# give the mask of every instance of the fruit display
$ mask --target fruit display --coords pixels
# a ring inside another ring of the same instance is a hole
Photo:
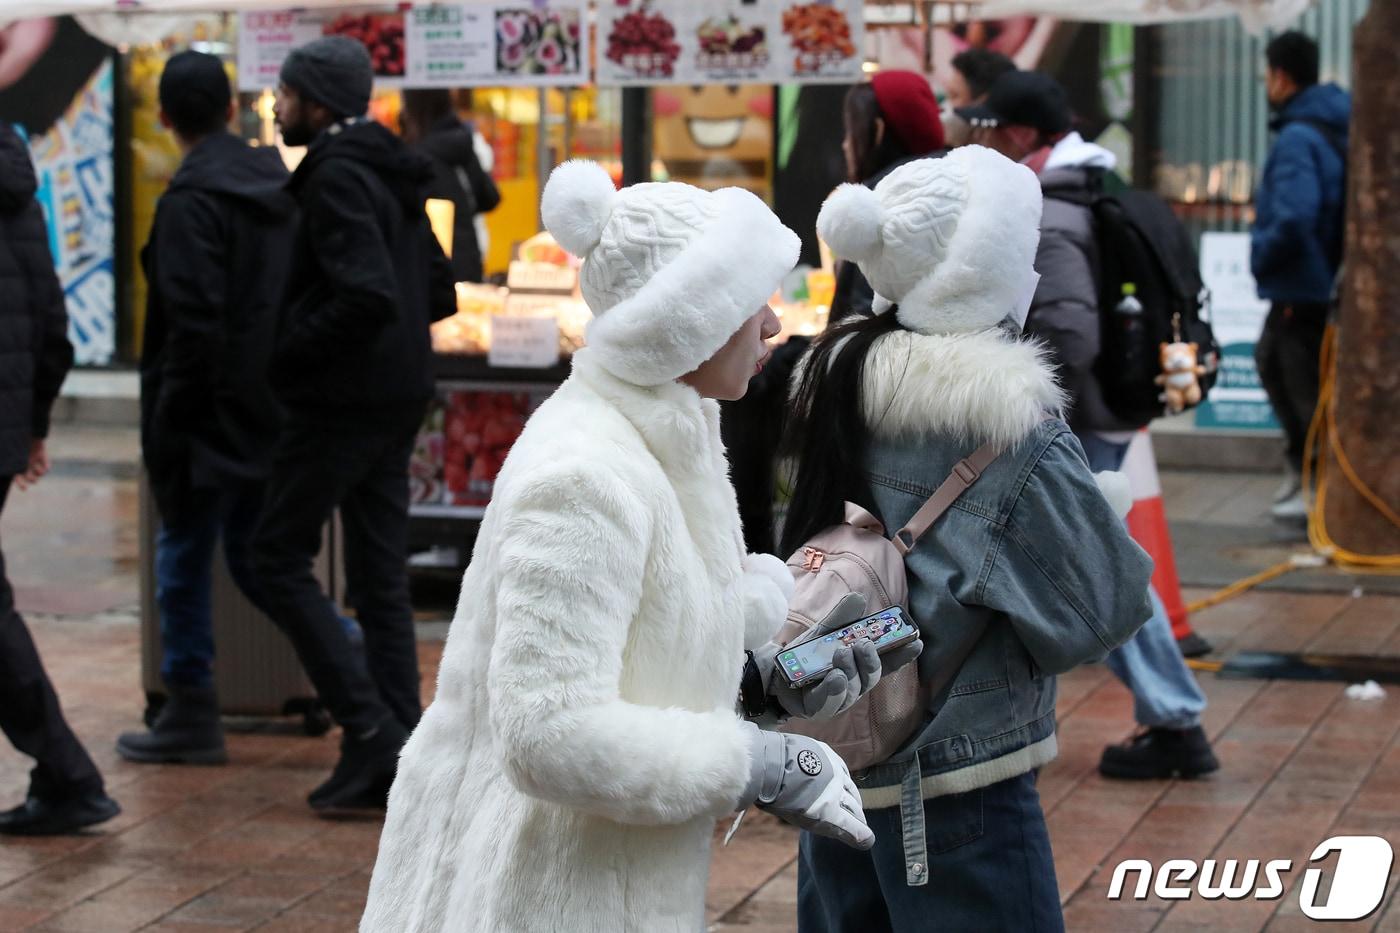
[[[538,11],[530,9],[512,9],[496,11],[497,67],[501,73],[521,75],[538,74],[570,74],[580,72],[580,24],[577,10],[560,10]]]
[[[485,354],[489,349],[489,324],[491,317],[504,312],[507,289],[470,283],[457,283],[457,313],[432,325],[431,334],[433,352],[443,354]]]
[[[661,13],[649,12],[645,8],[629,12],[615,20],[607,40],[606,58],[641,76],[668,77],[673,75],[675,62],[680,53],[674,25]]]
[[[726,17],[706,19],[696,31],[702,58],[727,59],[731,57],[742,57],[755,62],[767,61],[766,30],[762,25],[746,25],[732,14]]]
[[[585,329],[592,315],[583,301],[569,295],[547,296],[538,295],[516,296],[516,300],[508,301],[509,289],[470,283],[457,283],[458,313],[431,325],[432,352],[449,355],[486,355],[490,349],[490,326],[492,317],[500,315],[531,316],[545,314],[553,315],[559,323],[561,355],[568,356],[583,346]]]
[[[402,13],[386,14],[373,13],[365,14],[354,14],[346,13],[337,17],[322,28],[323,35],[338,35],[353,39],[363,44],[370,53],[374,75],[382,77],[402,77],[405,71],[404,19]]]
[[[548,394],[540,391],[517,391],[498,388],[451,388],[440,392],[431,405],[410,461],[410,494],[412,504],[484,507],[490,500],[496,478],[511,447],[523,430],[526,420]]]
[[[856,55],[850,24],[842,10],[819,3],[808,3],[793,6],[784,11],[782,17],[782,29],[790,38],[792,46],[796,52],[796,69],[799,73],[818,71],[826,63],[848,59]]]

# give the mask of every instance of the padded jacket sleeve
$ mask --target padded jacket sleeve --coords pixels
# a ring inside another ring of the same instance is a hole
[[[1027,331],[1047,344],[1058,370],[1059,377],[1073,405],[1085,394],[1085,386],[1095,379],[1093,368],[1101,350],[1100,318],[1098,304],[1098,286],[1089,248],[1087,226],[1082,241],[1068,230],[1047,227],[1040,240],[1034,267],[1041,276],[1027,320]],[[1090,222],[1085,208],[1076,208],[1084,212],[1086,225]]]
[[[983,593],[983,604],[1005,613],[1037,665],[1047,674],[1060,674],[1086,662],[1099,660],[1131,637],[1152,615],[1148,592],[1153,562],[1131,537],[1099,489],[1072,434],[1065,431],[1048,444],[1026,480],[995,546]]]
[[[46,438],[49,432],[51,407],[73,362],[73,348],[67,336],[68,322],[65,297],[48,248],[48,239],[41,207],[32,202],[25,217],[32,249],[24,250],[25,274],[29,281],[34,325],[34,376],[30,432],[34,439]]]
[[[222,318],[228,297],[227,251],[224,221],[215,202],[207,195],[176,191],[162,203],[153,235],[153,246],[159,258],[152,287],[159,293],[167,330],[167,344],[163,354],[159,397],[155,409],[154,435],[185,432],[212,410],[217,351],[222,337]]]
[[[375,210],[373,196],[359,168],[346,159],[330,159],[313,174],[303,204],[314,261],[319,264],[333,291],[331,300],[303,307],[282,339],[279,354],[285,362],[337,357],[343,348],[366,344],[398,316],[394,258]]]
[[[488,676],[492,726],[509,781],[522,793],[622,823],[671,825],[704,815],[717,817],[735,809],[750,774],[748,740],[733,709],[705,712],[634,704],[619,695],[625,649],[646,576],[649,518],[634,493],[617,478],[594,471],[559,468],[529,478],[513,500],[501,531],[497,609],[499,620]]]
[[[1302,245],[1318,237],[1318,227],[1323,198],[1318,168],[1307,133],[1314,132],[1300,124],[1292,124],[1283,130],[1265,165],[1263,182],[1258,193],[1261,203],[1257,205],[1258,220],[1251,229],[1251,269],[1256,278],[1267,277],[1303,254]]]

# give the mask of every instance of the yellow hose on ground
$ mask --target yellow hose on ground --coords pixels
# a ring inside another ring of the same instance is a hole
[[[1303,486],[1312,493],[1314,501],[1309,511],[1309,539],[1315,550],[1343,568],[1400,570],[1400,554],[1374,555],[1362,554],[1343,548],[1333,540],[1326,527],[1325,514],[1328,461],[1326,456],[1318,456],[1314,467],[1314,453],[1319,444],[1326,444],[1350,486],[1393,525],[1400,529],[1400,516],[1358,476],[1347,455],[1335,426],[1336,414],[1335,378],[1336,370],[1336,326],[1330,323],[1325,331],[1320,369],[1322,375],[1318,404],[1309,430],[1305,452]]]
[[[1331,562],[1341,569],[1381,574],[1400,572],[1400,555],[1367,555],[1348,550],[1335,543],[1328,532],[1325,519],[1327,456],[1314,456],[1319,445],[1325,444],[1335,457],[1344,477],[1354,490],[1399,529],[1400,516],[1358,476],[1344,449],[1335,425],[1336,325],[1330,323],[1326,328],[1320,360],[1319,401],[1311,422],[1306,440],[1302,484],[1313,499],[1308,518],[1308,533],[1315,555],[1301,554],[1234,583],[1201,600],[1187,605],[1187,613],[1196,613],[1244,593],[1260,584],[1295,570]],[[1219,670],[1219,662],[1187,661],[1195,670]]]

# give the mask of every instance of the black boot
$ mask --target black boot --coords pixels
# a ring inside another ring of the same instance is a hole
[[[31,796],[20,806],[0,813],[0,834],[34,836],[67,834],[107,821],[120,813],[120,806],[102,791],[98,790],[81,796],[56,800]]]
[[[308,798],[309,805],[321,815],[332,816],[365,811],[382,811],[386,808],[388,794],[395,775],[399,753],[408,736],[407,731],[391,716],[386,716],[372,733],[364,736],[354,736],[347,732],[342,734],[341,755],[329,779],[311,793]]]
[[[224,764],[228,760],[216,693],[213,688],[173,687],[169,688],[168,697],[149,731],[123,733],[117,741],[116,748],[121,757],[129,761],[145,763]]]
[[[1183,730],[1150,727],[1123,744],[1106,747],[1098,769],[1105,777],[1125,779],[1163,779],[1175,777],[1195,778],[1218,770],[1219,764],[1201,726]]]

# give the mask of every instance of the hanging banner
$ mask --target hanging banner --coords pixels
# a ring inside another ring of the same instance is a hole
[[[1250,268],[1250,236],[1246,233],[1212,233],[1202,234],[1200,248],[1201,278],[1211,294],[1211,323],[1217,341],[1221,347],[1220,375],[1207,400],[1196,409],[1196,427],[1232,429],[1277,429],[1278,425],[1260,380],[1254,358],[1255,347],[1270,306],[1258,297]]]
[[[459,87],[479,85],[578,85],[588,82],[587,61],[586,0],[567,2],[536,3],[532,6],[479,4],[416,6],[408,14],[408,85],[415,87]]]
[[[425,4],[402,8],[359,11],[316,10],[247,12],[240,19],[238,69],[240,90],[253,91],[276,86],[281,65],[292,49],[322,35],[342,35],[364,43],[372,58],[377,85],[402,87],[539,86],[587,84],[586,0],[552,0],[529,3],[517,0],[511,3]]]
[[[600,0],[598,7],[598,33],[597,84],[606,85],[789,83],[854,83],[862,79],[863,3],[858,0],[726,0],[701,4],[687,0]]]

